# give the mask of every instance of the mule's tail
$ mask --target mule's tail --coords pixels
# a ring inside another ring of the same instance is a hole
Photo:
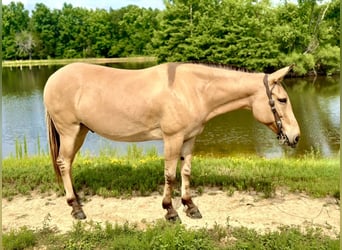
[[[59,153],[60,143],[60,138],[59,134],[56,129],[55,125],[48,112],[46,110],[46,123],[48,134],[49,143],[50,153],[52,160],[53,165],[57,179],[57,180],[60,184],[61,180],[61,173],[59,168],[57,164],[57,158]]]

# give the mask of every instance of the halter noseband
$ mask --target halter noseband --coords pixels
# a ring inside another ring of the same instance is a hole
[[[275,122],[277,127],[277,131],[278,139],[282,140],[283,141],[285,140],[286,142],[287,138],[286,135],[283,134],[282,128],[282,124],[281,119],[276,109],[274,100],[272,98],[272,92],[275,85],[270,89],[269,87],[268,80],[268,74],[265,74],[263,81],[264,84],[266,89],[266,93],[268,97],[270,106],[275,119]]]

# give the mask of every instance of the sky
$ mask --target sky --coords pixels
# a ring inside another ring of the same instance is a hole
[[[41,3],[45,4],[48,8],[53,9],[62,9],[64,3],[70,3],[74,7],[83,7],[89,9],[94,9],[98,8],[103,9],[107,9],[107,11],[110,7],[113,9],[119,9],[125,6],[130,5],[136,5],[142,7],[149,8],[149,7],[153,8],[164,9],[163,0],[98,0],[100,1],[94,0],[2,0],[2,4],[6,5],[13,1],[16,2],[22,2],[27,10],[32,11],[35,7],[36,3]]]
[[[161,10],[165,8],[163,0],[2,0],[2,4],[6,5],[13,1],[16,2],[22,2],[27,10],[32,11],[35,7],[36,3],[41,3],[45,4],[48,8],[53,9],[62,9],[63,5],[65,2],[70,4],[74,7],[81,7],[89,9],[96,9],[96,8],[109,10],[109,8],[115,9],[119,9],[128,5],[136,5],[140,7],[151,8],[155,9],[156,8]],[[285,0],[272,0],[272,2],[276,4]],[[297,2],[297,0],[288,0],[288,2]]]

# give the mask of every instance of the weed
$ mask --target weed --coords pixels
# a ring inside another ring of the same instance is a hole
[[[126,159],[129,161],[135,161],[140,159],[144,156],[143,153],[143,148],[137,146],[137,144],[133,143],[134,144],[129,144],[127,147],[127,152]]]
[[[22,150],[22,145],[18,138],[16,138],[15,141],[15,146],[16,158],[18,159],[22,158],[23,153]]]
[[[43,225],[41,229],[39,230],[40,234],[45,235],[43,234],[49,235],[47,234],[55,232],[58,230],[55,228],[51,227],[50,222],[51,224],[51,214],[49,213],[44,217],[43,224]]]
[[[6,234],[3,234],[3,248],[7,250],[25,249],[31,247],[35,246],[37,242],[37,237],[36,233],[32,230],[31,230],[26,227],[23,227],[18,230],[13,230]]]
[[[197,187],[197,194],[202,195],[204,192],[204,188],[202,186],[198,186],[200,187]]]
[[[28,155],[28,149],[26,136],[24,136],[23,140],[24,152],[24,156],[27,157]]]
[[[297,227],[281,226],[278,231],[274,232],[269,232],[265,234],[261,235],[254,230],[249,229],[242,227],[233,229],[231,232],[234,238],[238,239],[233,246],[227,249],[266,249],[264,250],[271,249],[324,249],[328,250],[339,249],[339,240],[333,240],[323,235],[320,229],[307,228],[304,233]]]
[[[157,148],[153,146],[154,147],[147,148],[146,153],[145,155],[149,158],[158,158],[158,152]]]
[[[24,157],[28,157],[28,145],[26,136],[24,135],[22,142],[20,139],[16,138],[15,141],[15,155],[17,159],[22,159]],[[40,144],[39,137],[38,138],[38,142],[40,146]]]
[[[39,134],[37,136],[37,145],[36,143],[37,147],[37,154],[38,156],[46,154],[44,150],[41,145],[41,142]]]
[[[63,234],[56,234],[55,232],[47,230],[30,230],[24,227],[16,231],[12,231],[3,235],[3,245],[4,249],[23,249],[27,248],[48,249],[158,249],[182,249],[186,250],[190,249],[251,249],[255,250],[282,249],[325,249],[330,250],[339,249],[339,239],[332,239],[323,235],[321,230],[317,229],[307,228],[303,233],[299,228],[286,226],[280,227],[278,231],[259,234],[254,230],[243,227],[233,227],[229,226],[225,227],[217,225],[210,229],[206,228],[195,229],[187,229],[182,225],[178,223],[172,224],[163,220],[159,220],[154,224],[149,226],[144,230],[140,230],[133,224],[126,223],[122,225],[108,223],[102,224],[90,221],[86,223],[76,222],[72,230]]]

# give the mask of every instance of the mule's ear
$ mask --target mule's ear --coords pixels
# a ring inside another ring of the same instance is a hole
[[[291,69],[293,68],[294,64],[291,65],[287,67],[285,67],[269,75],[269,83],[271,84],[280,82]]]

